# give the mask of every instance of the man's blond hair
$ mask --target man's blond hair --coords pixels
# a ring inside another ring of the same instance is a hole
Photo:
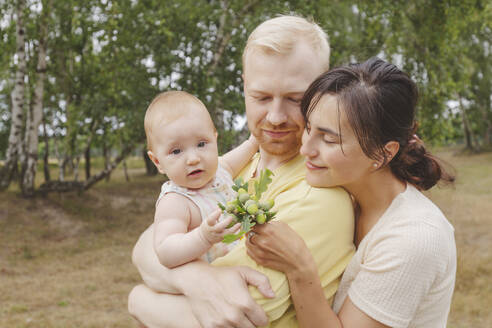
[[[153,137],[157,129],[163,128],[163,125],[168,124],[186,115],[190,114],[193,108],[201,107],[208,115],[208,112],[204,104],[196,97],[184,91],[169,91],[158,94],[151,102],[146,111],[144,121],[144,125],[147,141],[147,147],[149,150],[153,150],[154,142]]]
[[[250,35],[244,50],[242,59],[243,63],[243,72],[246,58],[251,51],[259,50],[265,53],[282,54],[289,54],[299,42],[305,42],[310,45],[318,56],[324,69],[328,70],[329,66],[330,48],[327,35],[319,25],[314,22],[302,17],[289,15],[291,16],[280,16],[266,21],[259,25],[255,29]]]

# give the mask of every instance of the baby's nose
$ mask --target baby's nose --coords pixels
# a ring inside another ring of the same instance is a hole
[[[194,165],[200,162],[200,159],[198,155],[193,152],[189,154],[187,158],[187,164],[190,165]]]

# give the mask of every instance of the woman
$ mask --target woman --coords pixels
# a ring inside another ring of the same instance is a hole
[[[259,264],[284,272],[287,276],[300,327],[445,327],[454,286],[456,267],[456,251],[453,228],[438,208],[419,191],[429,189],[440,180],[451,182],[455,179],[445,172],[416,135],[415,110],[417,95],[416,85],[408,76],[393,65],[374,57],[361,64],[334,69],[320,76],[306,91],[301,106],[307,125],[304,134],[301,152],[307,159],[308,172],[306,178],[309,184],[320,187],[342,186],[351,194],[358,205],[358,214],[354,239],[357,251],[344,274],[333,304],[333,310],[325,299],[320,285],[316,267],[302,239],[285,224],[276,222],[257,227],[247,242],[248,254]]]

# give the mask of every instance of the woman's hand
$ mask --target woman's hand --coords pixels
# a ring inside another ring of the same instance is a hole
[[[275,297],[266,276],[248,267],[213,267],[206,264],[194,262],[189,264],[201,267],[190,276],[186,274],[180,279],[183,293],[187,297],[193,313],[203,328],[225,327],[253,328],[259,326],[265,326],[268,322],[268,318],[263,310],[250,296],[247,285],[254,285],[266,297]]]
[[[291,228],[287,224],[280,221],[273,221],[266,224],[256,225],[252,230],[254,234],[249,235],[246,243],[248,255],[260,265],[285,273],[288,277],[309,270],[313,271],[317,274],[316,266],[313,258],[303,239]]]

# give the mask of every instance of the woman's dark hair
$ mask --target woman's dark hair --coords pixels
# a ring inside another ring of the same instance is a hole
[[[339,106],[343,109],[349,123],[363,151],[369,158],[377,160],[383,158],[384,165],[388,164],[395,176],[403,181],[407,181],[423,191],[429,189],[439,181],[454,182],[454,176],[446,172],[436,157],[432,156],[426,149],[420,139],[415,135],[417,127],[415,120],[415,112],[418,95],[417,87],[410,77],[395,66],[378,58],[374,57],[365,62],[332,69],[318,77],[307,89],[301,103],[301,110],[306,122],[322,96],[327,94],[334,95],[338,98]],[[388,159],[384,146],[391,141],[399,142],[400,147],[398,152],[393,159]],[[340,111],[338,114],[340,123]]]

